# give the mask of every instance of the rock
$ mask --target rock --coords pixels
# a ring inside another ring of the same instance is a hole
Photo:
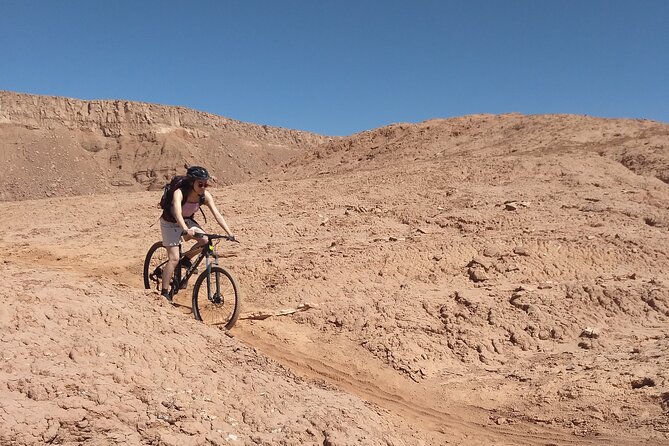
[[[346,439],[343,435],[336,431],[332,430],[328,430],[324,432],[325,438],[323,442],[323,446],[342,446],[347,444]]]
[[[456,293],[455,299],[458,303],[462,303],[466,306],[476,306],[482,303],[482,299],[480,297],[469,291],[463,292],[458,290]]]
[[[530,350],[531,346],[531,342],[528,336],[523,332],[516,331],[511,333],[510,340],[512,343],[520,347],[524,351]]]
[[[475,282],[482,282],[488,280],[489,280],[489,276],[488,276],[483,268],[471,267],[470,267],[468,272],[470,280],[474,281]]]
[[[486,247],[483,252],[483,256],[492,258],[496,258],[500,257],[500,253],[496,248],[492,247]]]
[[[531,304],[532,298],[531,296],[522,292],[518,291],[514,292],[508,302],[515,307],[529,313],[532,306]]]
[[[516,246],[513,251],[515,253],[514,254],[522,256],[529,256],[529,252],[527,248],[522,246]]]
[[[471,260],[467,266],[469,267],[473,267],[482,266],[486,271],[490,269],[492,266],[492,262],[483,257],[477,256]]]
[[[644,387],[655,387],[656,384],[653,378],[645,377],[643,378],[636,379],[631,382],[631,387],[634,389],[638,389]]]
[[[562,328],[558,327],[555,327],[551,329],[550,334],[553,339],[562,339],[564,336],[564,332]]]
[[[526,208],[530,206],[530,202],[524,201],[520,202],[512,200],[509,200],[504,202],[504,206],[505,210],[514,211],[522,207],[522,208]]]
[[[592,349],[592,342],[582,341],[578,343],[578,347],[579,347],[586,350]]]
[[[594,328],[590,327],[586,327],[579,336],[588,338],[595,339],[599,338],[599,332]]]

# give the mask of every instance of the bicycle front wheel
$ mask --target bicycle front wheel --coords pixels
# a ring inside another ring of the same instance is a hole
[[[235,279],[228,271],[219,266],[212,266],[209,273],[206,270],[200,274],[194,285],[192,303],[192,307],[195,318],[209,324],[225,325],[226,330],[233,327],[239,316],[241,305],[241,297],[239,288]]]
[[[154,243],[148,251],[144,262],[143,273],[144,285],[146,289],[151,289],[154,284],[156,290],[161,291],[162,271],[168,259],[167,251],[163,246],[161,241]]]

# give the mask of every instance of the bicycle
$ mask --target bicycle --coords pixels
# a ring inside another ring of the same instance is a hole
[[[197,268],[201,262],[205,260],[205,270],[198,276],[194,285],[192,299],[192,311],[196,320],[202,321],[209,324],[224,324],[226,329],[232,328],[238,319],[241,308],[241,296],[239,287],[235,278],[228,270],[218,264],[218,255],[214,249],[214,240],[223,239],[230,241],[238,241],[232,237],[216,234],[196,234],[196,237],[208,236],[208,243],[191,263],[190,267],[184,269],[181,263],[183,256],[181,242],[179,246],[179,256],[180,260],[175,269],[174,274],[170,282],[170,291],[173,298],[181,289],[185,289],[191,276],[197,272]],[[162,271],[167,262],[167,251],[160,241],[153,244],[148,251],[144,262],[143,275],[145,288],[150,290],[154,282],[157,290],[161,291]]]

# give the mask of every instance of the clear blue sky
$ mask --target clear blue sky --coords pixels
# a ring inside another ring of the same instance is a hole
[[[412,122],[477,113],[571,113],[610,117],[645,118],[669,122],[669,0],[493,0],[429,1],[301,0],[176,1],[110,0],[0,0],[0,90],[88,99],[121,99],[184,106],[244,121],[311,131],[329,135],[347,135],[397,122]]]

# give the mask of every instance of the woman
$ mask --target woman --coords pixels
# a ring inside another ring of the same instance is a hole
[[[234,237],[223,217],[217,208],[210,193],[206,189],[211,178],[205,168],[198,166],[192,166],[187,169],[186,177],[173,192],[171,205],[164,209],[160,221],[163,245],[168,251],[168,261],[162,272],[162,296],[171,302],[172,298],[169,287],[171,278],[179,260],[179,247],[182,235],[185,241],[193,239],[196,233],[205,233],[199,225],[193,218],[194,214],[199,210],[202,203],[208,206],[218,223],[230,237]],[[186,267],[190,266],[190,259],[200,252],[201,248],[208,243],[208,239],[204,237],[197,237],[197,243],[185,253],[181,263]]]

